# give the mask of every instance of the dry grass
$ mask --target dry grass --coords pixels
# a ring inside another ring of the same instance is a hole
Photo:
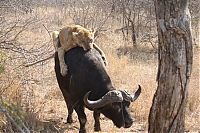
[[[199,98],[200,92],[200,60],[199,56],[200,52],[200,50],[199,48],[195,48],[194,51],[193,63],[193,67],[192,74],[190,79],[189,92],[187,105],[186,112],[186,126],[188,130],[199,131],[200,131],[200,96]]]
[[[142,87],[142,91],[141,95],[137,101],[130,106],[131,114],[136,119],[132,127],[128,129],[117,129],[110,120],[101,115],[101,126],[103,131],[112,132],[145,132],[148,126],[147,121],[150,108],[152,103],[152,99],[157,86],[156,80],[157,68],[157,54],[151,46],[140,44],[137,49],[133,49],[130,44],[125,44],[121,36],[121,35],[110,32],[100,35],[96,42],[104,51],[109,63],[107,70],[116,89],[126,89],[130,92],[134,91],[139,83]],[[23,70],[25,74],[23,76],[27,74],[29,78],[34,78],[38,80],[38,82],[33,82],[32,86],[28,86],[29,92],[32,94],[29,105],[29,110],[26,112],[28,121],[32,121],[32,129],[36,132],[78,132],[79,124],[76,113],[73,114],[74,121],[73,125],[63,124],[63,121],[66,121],[67,113],[67,109],[64,100],[56,82],[54,70],[54,63],[52,59],[44,68],[37,66],[33,68]],[[193,131],[200,131],[200,108],[199,85],[199,48],[194,48],[194,62],[189,91],[188,101],[186,111],[186,130]],[[38,30],[28,29],[21,38],[22,39],[28,42],[41,40],[45,41],[49,39],[48,35],[44,29],[38,33]],[[10,86],[4,94],[8,94],[9,98],[19,102],[21,97],[20,98],[19,86]],[[88,132],[93,132],[93,122],[92,111],[86,110],[88,122],[86,127]],[[0,131],[4,128],[6,121],[2,114],[0,114]],[[53,29],[58,26],[54,23],[49,26]],[[45,12],[41,8],[38,12]],[[52,9],[47,12],[56,12]],[[48,18],[48,13],[43,14]],[[48,23],[53,21],[47,20],[47,25]],[[45,38],[41,36],[45,34]],[[53,17],[52,20],[56,20]]]

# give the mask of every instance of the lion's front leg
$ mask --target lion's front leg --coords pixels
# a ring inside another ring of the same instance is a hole
[[[68,69],[64,59],[65,50],[61,47],[59,48],[58,49],[58,55],[60,66],[60,72],[62,76],[66,76],[67,74]]]
[[[106,67],[108,64],[108,62],[104,53],[94,42],[93,46],[101,55],[105,65]]]

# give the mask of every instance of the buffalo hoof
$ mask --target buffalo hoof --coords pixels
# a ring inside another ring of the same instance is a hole
[[[86,130],[84,129],[81,130],[80,128],[79,133],[86,133]]]
[[[101,128],[100,127],[96,127],[95,126],[94,131],[97,132],[101,131]]]
[[[73,119],[69,117],[67,119],[67,123],[69,123],[69,124],[73,123]]]

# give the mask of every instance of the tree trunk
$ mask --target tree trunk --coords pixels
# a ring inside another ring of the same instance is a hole
[[[156,92],[154,96],[152,106],[150,110],[149,119],[149,133],[184,133],[185,107],[188,90],[188,86],[192,68],[192,60],[193,56],[192,45],[192,40],[190,28],[190,17],[187,0],[154,0],[156,14],[158,37],[159,43],[158,47],[159,51],[158,62],[159,67],[158,68],[157,78],[158,84]]]
[[[136,39],[135,25],[133,21],[131,21],[131,30],[132,34],[131,35],[133,47],[135,48],[137,44]]]

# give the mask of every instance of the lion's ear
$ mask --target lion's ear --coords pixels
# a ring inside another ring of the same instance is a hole
[[[91,31],[94,35],[95,34],[96,30],[93,28],[92,27]]]
[[[72,32],[73,37],[74,36],[76,36],[80,33],[76,32]]]

